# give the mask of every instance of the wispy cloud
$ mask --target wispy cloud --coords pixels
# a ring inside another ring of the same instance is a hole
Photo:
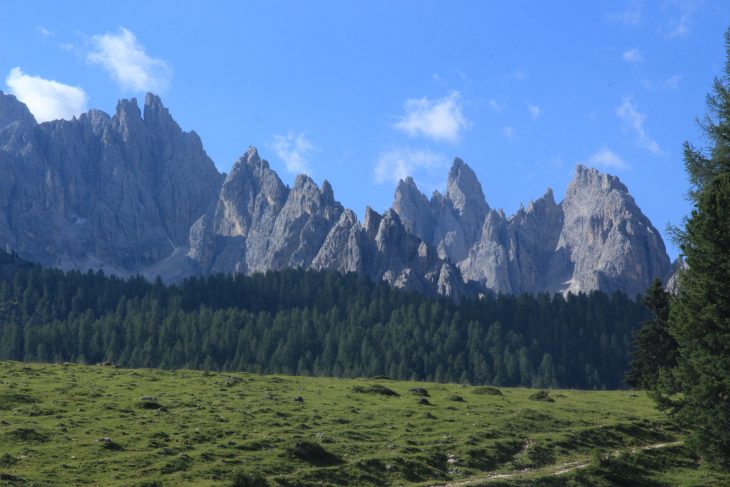
[[[304,133],[295,134],[289,133],[285,135],[273,135],[273,142],[269,145],[274,151],[278,158],[284,162],[286,168],[289,172],[298,174],[303,173],[310,173],[310,169],[308,164],[311,153],[316,150],[314,145],[306,137]]]
[[[374,175],[376,183],[396,182],[409,176],[413,177],[421,187],[436,186],[428,182],[438,173],[444,173],[449,163],[448,158],[442,154],[434,152],[429,149],[419,149],[399,148],[382,153],[378,158],[374,171]]]
[[[91,41],[93,48],[87,55],[88,62],[99,65],[106,69],[123,90],[138,92],[151,91],[159,93],[164,92],[169,85],[172,74],[172,69],[165,61],[152,57],[146,53],[145,47],[139,43],[134,34],[123,26],[117,34],[108,33],[101,35],[92,36]]]
[[[689,34],[693,23],[693,17],[702,4],[702,0],[675,0],[669,4],[676,9],[677,14],[669,19],[665,31],[666,38],[684,38]]]
[[[499,103],[496,99],[492,98],[490,98],[487,102],[492,109],[496,111],[500,111],[503,109],[503,105]]]
[[[581,162],[584,164],[589,166],[600,167],[611,169],[623,170],[629,167],[627,163],[622,158],[605,146],[603,146],[586,160]]]
[[[631,0],[626,7],[626,8],[620,11],[612,13],[608,15],[608,20],[612,22],[628,26],[637,26],[641,21],[641,4],[639,0]]]
[[[532,120],[537,120],[535,119],[539,118],[542,113],[542,109],[537,105],[533,105],[528,103],[527,107]]]
[[[88,98],[85,92],[81,87],[67,85],[59,82],[25,74],[18,66],[10,70],[5,80],[10,92],[26,105],[38,122],[60,119],[69,119],[86,111],[86,106]]]
[[[641,81],[641,84],[646,90],[653,91],[674,90],[678,88],[680,83],[683,78],[681,74],[676,73],[664,79],[657,82],[646,79]]]
[[[511,143],[517,140],[517,138],[514,127],[509,126],[504,126],[502,129],[502,133],[505,138]]]
[[[637,141],[640,146],[654,154],[661,154],[661,149],[659,144],[648,135],[644,127],[646,117],[643,113],[639,112],[638,109],[631,99],[627,97],[623,99],[622,104],[616,109],[616,113],[623,123],[625,127],[633,131],[637,138]]]
[[[43,26],[37,26],[37,31],[42,37],[47,38],[54,36],[54,32],[50,30]]]
[[[637,47],[626,51],[622,55],[623,60],[628,63],[633,64],[639,63],[643,61],[643,56]]]
[[[411,137],[422,136],[428,137],[436,141],[445,141],[454,143],[458,141],[462,131],[470,126],[469,122],[464,116],[459,92],[454,91],[443,98],[432,100],[425,98],[407,100],[405,104],[405,115],[393,125],[394,128],[405,133]]]

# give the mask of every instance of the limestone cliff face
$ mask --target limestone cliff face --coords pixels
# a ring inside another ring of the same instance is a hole
[[[435,249],[426,250],[426,245],[404,228],[397,214],[393,210],[382,216],[368,208],[364,224],[360,224],[355,213],[336,202],[331,185],[326,180],[320,189],[309,176],[299,175],[292,188],[286,187],[264,159],[260,158],[255,148],[251,148],[236,163],[222,186],[215,210],[203,215],[192,227],[190,233],[190,248],[186,260],[175,264],[191,273],[232,272],[260,272],[295,267],[358,273],[376,280],[384,280],[396,287],[428,294],[443,294],[457,298],[464,295],[462,280],[457,270],[437,257]]]
[[[120,101],[113,117],[94,109],[69,122],[61,120],[37,124],[27,107],[12,96],[0,92],[0,246],[26,259],[66,269],[98,269],[124,276],[139,273],[172,281],[192,275],[235,272],[248,273],[295,267],[354,272],[404,289],[459,298],[473,292],[539,292],[624,291],[632,295],[646,289],[653,278],[669,276],[670,266],[661,237],[617,178],[579,166],[562,203],[556,203],[551,191],[510,217],[488,205],[477,177],[466,163],[457,158],[448,174],[446,193],[425,197],[410,177],[398,184],[392,209],[380,214],[367,207],[362,222],[336,200],[332,186],[325,180],[320,187],[309,177],[301,174],[290,189],[252,147],[223,175],[218,172],[194,132],[182,132],[158,97],[148,94],[141,110],[135,99]]]
[[[655,277],[664,278],[670,270],[670,263],[660,234],[640,210],[624,185],[614,176],[603,174],[596,170],[579,165],[566,193],[565,198],[561,205],[564,215],[564,223],[557,248],[566,250],[573,266],[572,278],[565,283],[564,291],[577,292],[599,289],[611,292],[620,290],[632,295],[645,292]]]
[[[0,242],[25,258],[61,268],[102,269],[124,275],[139,272],[171,255],[181,246],[186,245],[191,226],[215,199],[222,178],[204,151],[199,137],[193,132],[183,133],[156,96],[147,95],[143,114],[135,100],[121,100],[113,117],[93,110],[71,121],[60,120],[37,124],[25,107],[12,96],[0,94],[0,222]]]
[[[446,196],[435,193],[429,203],[410,179],[399,183],[393,205],[410,231],[438,250],[440,258],[456,263],[465,281],[498,293],[555,292],[623,291],[633,296],[644,291],[655,277],[666,278],[671,267],[663,242],[658,232],[640,210],[624,185],[615,177],[579,165],[562,203],[556,203],[551,191],[508,218],[502,212],[489,209],[474,173],[462,160],[456,159],[449,174]]]

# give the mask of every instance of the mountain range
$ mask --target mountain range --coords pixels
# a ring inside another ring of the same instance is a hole
[[[94,109],[71,120],[57,120],[38,124],[26,106],[11,95],[0,92],[0,246],[28,260],[64,269],[99,270],[124,277],[138,274],[171,282],[190,276],[217,273],[253,273],[295,267],[357,273],[404,289],[458,298],[479,293],[508,293],[622,291],[632,296],[643,292],[656,276],[667,282],[673,271],[662,238],[618,178],[578,164],[562,202],[556,202],[551,190],[510,216],[489,206],[474,171],[458,157],[449,171],[446,193],[435,192],[429,200],[409,177],[398,183],[392,207],[382,214],[366,207],[363,220],[335,199],[333,188],[326,180],[319,186],[307,175],[298,176],[292,187],[287,186],[251,146],[226,175],[219,173],[196,132],[183,132],[157,96],[148,93],[141,110],[136,99],[119,100],[114,116]]]

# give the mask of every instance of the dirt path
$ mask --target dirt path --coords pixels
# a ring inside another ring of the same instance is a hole
[[[576,470],[587,468],[590,464],[590,458],[586,458],[579,460],[536,468],[528,468],[517,471],[500,473],[494,472],[481,476],[449,483],[436,485],[431,487],[465,487],[478,485],[492,481],[539,475],[540,476],[558,476]],[[633,454],[642,451],[675,446],[682,444],[682,441],[659,443],[636,447],[627,450],[621,449],[611,452],[611,456],[617,456],[623,453]]]

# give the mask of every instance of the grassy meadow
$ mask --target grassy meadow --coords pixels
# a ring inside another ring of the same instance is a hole
[[[209,485],[714,485],[730,484],[730,476],[701,464],[682,444],[682,432],[674,428],[642,392],[611,391],[535,390],[392,381],[386,378],[342,379],[260,375],[180,370],[123,369],[110,366],[54,365],[0,362],[0,485],[66,486],[71,485],[138,486]]]

